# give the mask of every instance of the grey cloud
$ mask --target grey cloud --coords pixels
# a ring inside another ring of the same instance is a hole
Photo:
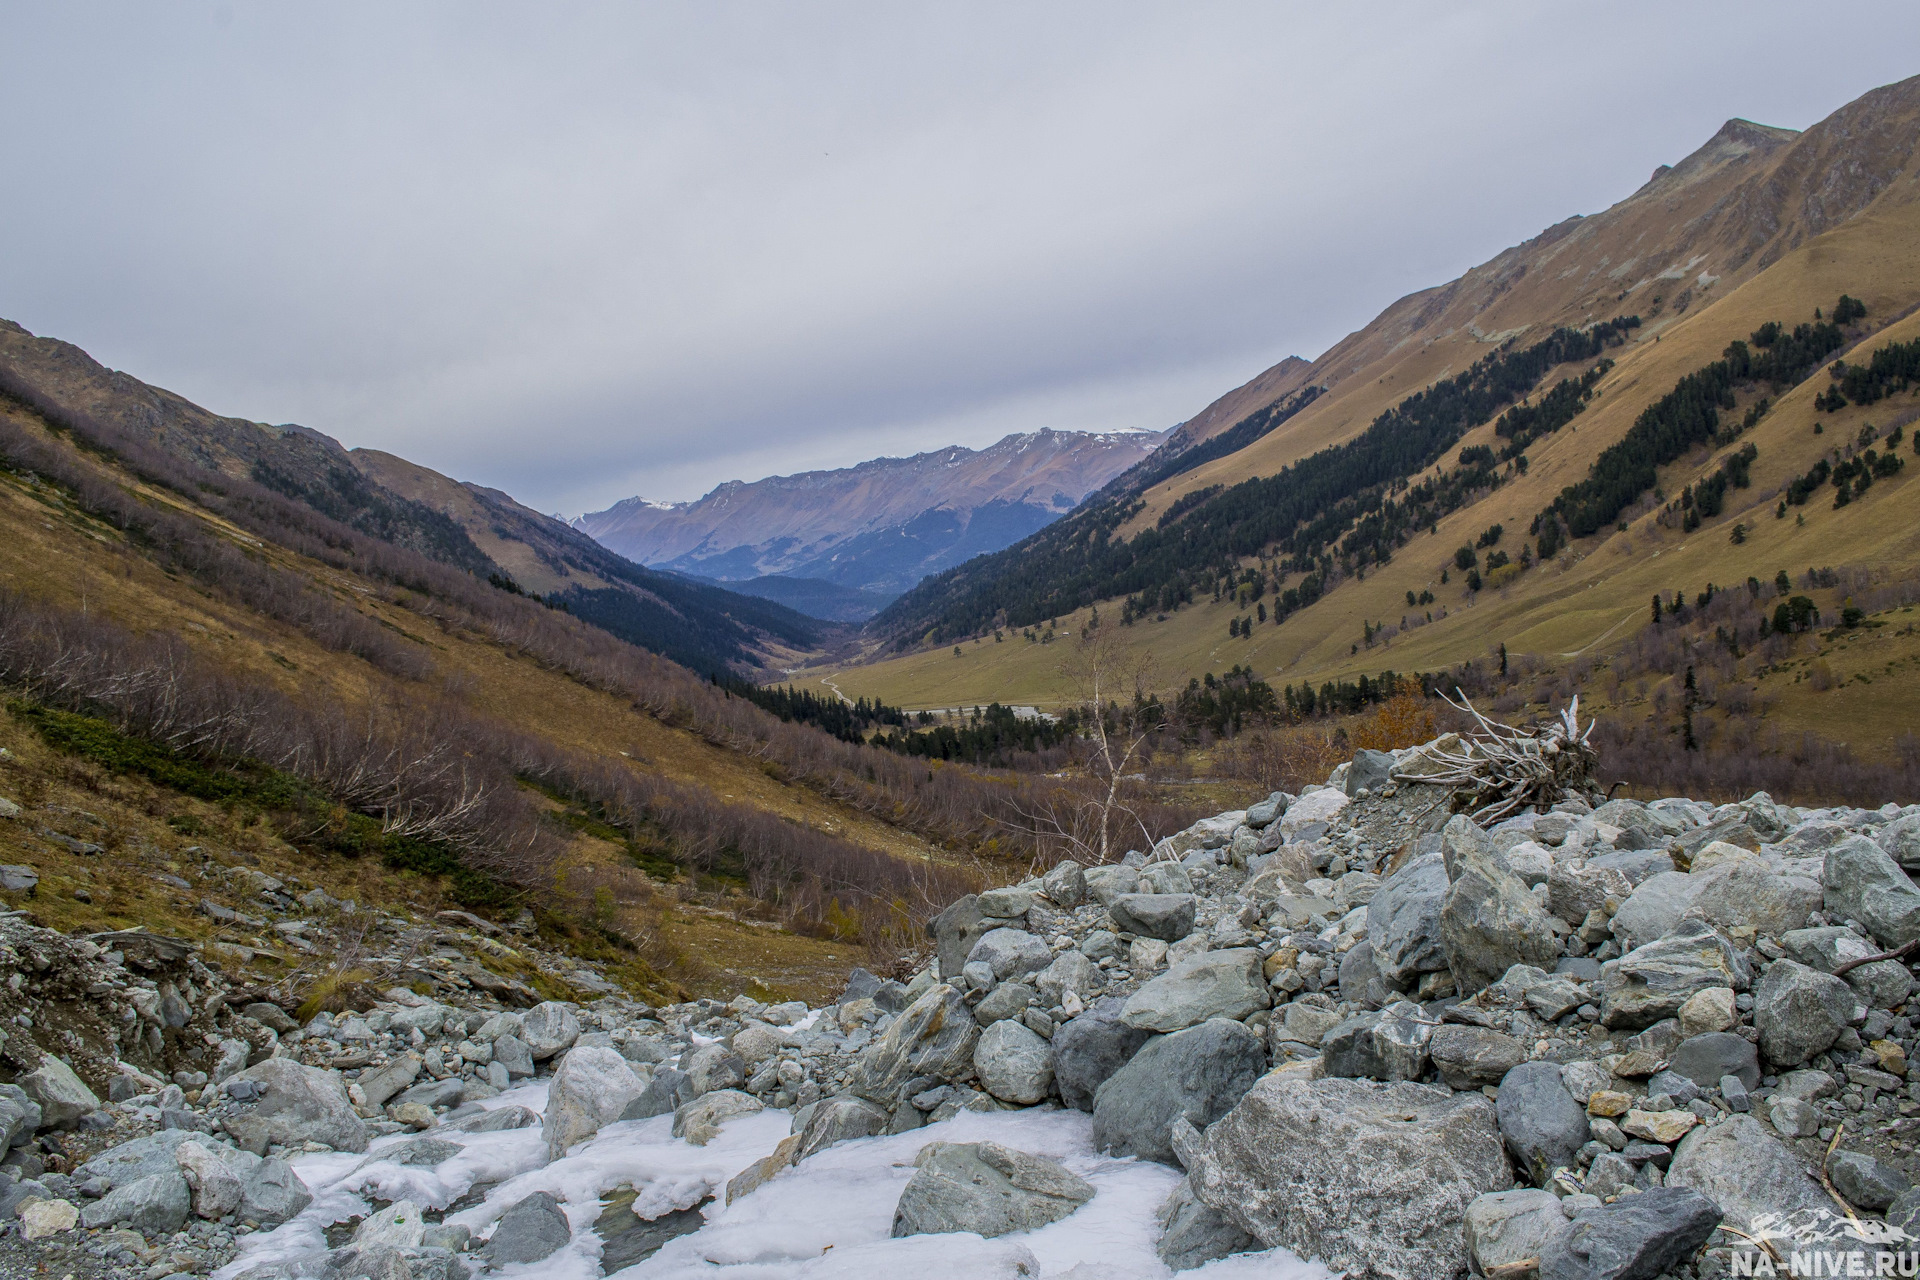
[[[1909,74],[1920,10],[1865,4],[1844,23],[1807,23],[1803,4],[1696,10],[1664,5],[1313,8],[1252,4],[866,5],[17,6],[0,57],[1,158],[10,193],[0,204],[0,313],[230,414],[302,423],[572,512],[625,496],[690,497],[720,481],[1052,427],[1164,427],[1286,353],[1315,354],[1400,294],[1438,282],[1568,214],[1599,209],[1702,142],[1731,114],[1801,127],[1874,85]]]

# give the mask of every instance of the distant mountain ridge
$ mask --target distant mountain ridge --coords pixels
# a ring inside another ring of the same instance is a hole
[[[903,458],[878,458],[846,468],[724,483],[692,503],[657,503],[636,496],[572,522],[607,548],[643,565],[728,582],[766,578],[815,579],[884,599],[904,591],[925,576],[1012,544],[1072,510],[1082,499],[1151,455],[1170,432],[1130,431],[1091,433],[1045,430],[1008,436],[983,450],[953,447]]]

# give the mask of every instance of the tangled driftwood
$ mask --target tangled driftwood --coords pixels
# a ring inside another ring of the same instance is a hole
[[[1593,728],[1591,720],[1583,732],[1578,723],[1578,697],[1555,719],[1536,730],[1521,730],[1491,720],[1480,714],[1463,693],[1453,705],[1471,715],[1480,727],[1464,736],[1462,750],[1450,751],[1432,746],[1420,752],[1418,772],[1395,769],[1392,778],[1402,781],[1449,787],[1455,792],[1454,807],[1484,826],[1532,808],[1543,811],[1570,795],[1585,795],[1591,788],[1597,753],[1587,740]]]

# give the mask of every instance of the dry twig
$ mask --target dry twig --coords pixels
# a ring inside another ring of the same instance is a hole
[[[1589,742],[1593,721],[1582,731],[1578,721],[1578,697],[1540,732],[1523,731],[1483,717],[1462,692],[1457,703],[1447,697],[1448,703],[1472,716],[1477,723],[1458,752],[1430,749],[1421,753],[1423,762],[1441,765],[1440,769],[1406,774],[1396,768],[1391,775],[1394,781],[1444,786],[1454,790],[1456,808],[1472,808],[1471,819],[1484,826],[1531,808],[1545,811],[1570,791],[1585,790],[1598,756]]]

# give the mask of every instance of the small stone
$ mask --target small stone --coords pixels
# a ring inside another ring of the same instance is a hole
[[[1902,1171],[1865,1153],[1853,1151],[1838,1151],[1833,1154],[1828,1163],[1829,1175],[1843,1198],[1858,1208],[1877,1213],[1885,1210],[1910,1189],[1911,1183]]]
[[[503,1214],[482,1252],[488,1263],[495,1267],[541,1261],[566,1245],[571,1240],[571,1227],[558,1201],[548,1192],[538,1191],[517,1202]]]
[[[1681,1005],[1677,1015],[1682,1035],[1687,1036],[1726,1031],[1734,1025],[1736,1019],[1734,990],[1727,987],[1715,987],[1697,992]]]
[[[1624,1115],[1630,1110],[1632,1103],[1631,1095],[1621,1092],[1609,1090],[1602,1090],[1594,1093],[1588,1100],[1587,1109],[1590,1115],[1610,1118]]]
[[[80,1221],[80,1212],[74,1204],[64,1199],[33,1199],[19,1209],[22,1236],[29,1241],[41,1239],[72,1230]]]
[[[1699,1123],[1699,1118],[1691,1111],[1676,1110],[1653,1112],[1631,1109],[1619,1126],[1627,1134],[1654,1142],[1669,1145],[1677,1142]]]

